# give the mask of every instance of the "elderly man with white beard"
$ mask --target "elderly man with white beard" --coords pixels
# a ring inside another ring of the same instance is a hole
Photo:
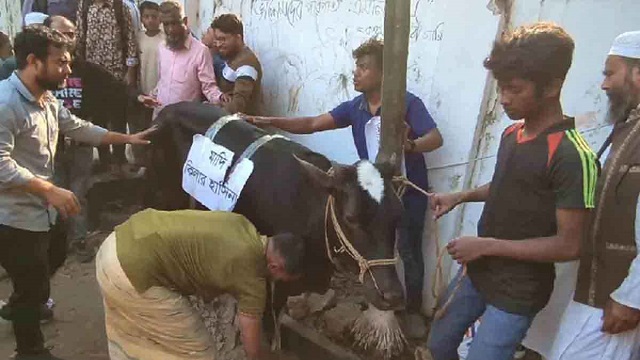
[[[589,359],[632,360],[640,357],[640,246],[640,31],[623,33],[616,38],[606,61],[602,86],[610,101],[609,121],[615,126],[608,141],[610,145],[609,153],[597,185],[596,195],[597,203],[587,237],[584,242],[574,299],[565,311],[549,360],[585,360]]]

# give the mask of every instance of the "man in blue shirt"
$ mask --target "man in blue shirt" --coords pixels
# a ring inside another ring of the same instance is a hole
[[[359,46],[352,54],[357,63],[354,72],[354,89],[362,94],[349,101],[344,102],[329,112],[315,117],[282,118],[278,117],[248,117],[249,121],[259,126],[273,126],[292,133],[305,134],[351,126],[355,145],[360,159],[369,159],[365,134],[365,126],[371,121],[376,121],[380,116],[382,93],[383,42],[372,38]],[[404,264],[407,299],[407,310],[410,315],[410,322],[414,322],[421,309],[424,268],[421,243],[427,205],[427,199],[415,189],[409,189],[403,199],[405,210],[402,222],[397,247]],[[428,189],[427,170],[423,153],[430,152],[442,146],[443,141],[435,122],[420,99],[407,91],[406,96],[406,120],[409,130],[404,145],[406,174],[409,179],[424,190]]]

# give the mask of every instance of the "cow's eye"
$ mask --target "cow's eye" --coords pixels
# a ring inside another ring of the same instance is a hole
[[[351,224],[356,224],[357,222],[357,215],[353,214],[346,214],[345,217],[346,221]]]

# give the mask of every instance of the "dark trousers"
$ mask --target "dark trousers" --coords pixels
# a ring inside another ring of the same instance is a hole
[[[128,116],[129,127],[130,133],[135,133],[143,131],[150,127],[152,119],[153,111],[154,110],[138,106],[130,106]],[[147,156],[147,145],[132,145],[131,147],[134,159],[134,164],[141,166],[147,166],[148,161]]]
[[[17,354],[36,354],[45,352],[43,335],[40,329],[40,307],[48,300],[50,293],[49,277],[63,264],[66,257],[66,237],[64,233],[64,226],[60,224],[45,232],[34,232],[0,225],[0,264],[7,272],[12,282],[13,292],[9,301],[12,308],[12,322],[17,345]]]
[[[405,286],[406,290],[407,311],[412,312],[420,312],[422,304],[422,294],[424,279],[424,261],[422,249],[422,239],[428,200],[422,195],[408,192],[403,198],[404,210],[399,230],[399,234],[397,244],[397,248],[404,267]]]
[[[118,101],[113,101],[114,106],[108,113],[96,114],[96,116],[91,119],[94,124],[105,128],[111,131],[122,133],[127,133],[127,111],[126,100],[121,99]],[[100,164],[104,166],[112,164],[126,164],[125,145],[104,145],[98,147],[98,152]],[[126,96],[124,93],[120,96]],[[114,151],[110,151],[112,147]]]

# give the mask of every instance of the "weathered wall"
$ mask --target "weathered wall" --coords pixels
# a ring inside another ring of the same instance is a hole
[[[0,0],[0,31],[8,34],[12,40],[16,33],[19,29],[21,24],[20,16],[21,12],[20,0]]]
[[[412,0],[412,22],[409,57],[408,89],[422,98],[438,123],[445,140],[443,148],[427,156],[432,186],[435,191],[452,191],[484,183],[491,178],[500,133],[509,122],[498,105],[494,85],[482,67],[482,61],[489,51],[502,23],[515,26],[539,20],[555,21],[566,27],[576,40],[575,59],[563,93],[565,112],[576,117],[580,128],[594,148],[598,147],[609,129],[602,123],[606,112],[606,98],[599,87],[604,59],[612,38],[621,32],[640,28],[640,3],[636,0],[445,0]],[[264,113],[278,115],[312,115],[326,112],[341,102],[355,96],[351,82],[353,66],[351,51],[366,38],[382,35],[384,0],[182,0],[195,33],[199,34],[208,27],[215,14],[233,12],[243,16],[247,41],[260,57],[264,70],[264,94],[262,105]],[[298,140],[338,161],[348,163],[357,160],[349,129],[307,136],[295,136]],[[439,226],[441,244],[460,234],[474,234],[481,207],[475,204],[462,207],[441,220]],[[0,0],[0,30],[14,35],[19,26],[19,0]],[[430,231],[425,237],[424,247],[426,252],[428,273],[432,273],[435,265],[435,245],[432,239],[434,232]],[[427,309],[431,308],[430,289],[426,286]],[[512,8],[505,14],[505,4],[512,4]]]
[[[608,131],[602,122],[606,112],[606,98],[599,88],[602,67],[610,42],[619,33],[639,27],[640,2],[633,0],[518,0],[469,1],[465,0],[412,0],[412,22],[409,57],[408,89],[422,98],[438,123],[445,140],[443,148],[427,156],[432,186],[435,191],[455,191],[467,186],[477,186],[489,181],[493,170],[500,133],[509,122],[497,102],[495,86],[481,65],[502,25],[514,26],[539,20],[555,21],[566,27],[576,40],[575,59],[563,93],[563,102],[566,114],[578,117],[578,125],[594,148],[598,147]],[[233,12],[241,15],[245,23],[245,39],[261,59],[264,70],[262,110],[265,114],[282,115],[313,115],[328,111],[341,102],[356,95],[351,84],[353,65],[351,51],[367,38],[382,35],[384,0],[200,0],[198,22],[191,24],[200,31],[205,31],[216,13]],[[357,160],[349,129],[294,138],[338,161],[348,163]],[[458,208],[439,222],[440,243],[462,234],[474,234],[482,206],[474,204]],[[435,269],[435,246],[432,231],[425,236],[424,246],[429,274]],[[433,303],[427,285],[425,310],[429,310]]]

